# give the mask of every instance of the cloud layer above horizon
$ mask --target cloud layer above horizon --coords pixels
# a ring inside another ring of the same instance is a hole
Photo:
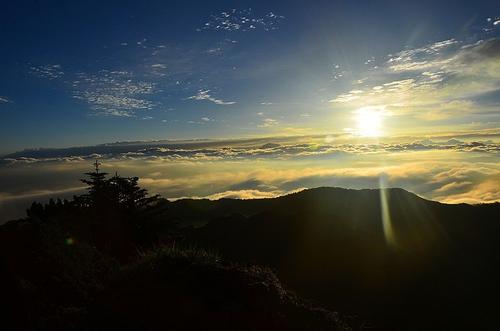
[[[83,188],[78,179],[91,168],[91,164],[97,157],[102,163],[102,170],[112,173],[117,172],[126,176],[139,176],[141,185],[169,199],[177,199],[187,197],[216,199],[226,197],[247,199],[274,197],[303,189],[324,186],[337,186],[349,188],[378,188],[382,177],[389,187],[400,187],[426,198],[449,203],[486,203],[500,201],[500,150],[499,135],[457,138],[437,137],[420,141],[380,142],[342,142],[342,137],[314,136],[262,138],[228,141],[148,142],[122,143],[65,149],[29,150],[6,156],[0,160],[0,179],[4,184],[0,193],[0,203],[5,206],[23,201],[27,204],[33,200],[43,200],[49,197],[63,197],[80,192]],[[87,153],[96,150],[100,153]]]

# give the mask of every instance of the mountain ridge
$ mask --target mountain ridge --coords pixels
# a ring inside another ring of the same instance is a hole
[[[496,307],[487,303],[486,297],[500,295],[496,285],[500,274],[499,243],[497,238],[500,233],[500,204],[445,204],[426,199],[400,188],[376,189],[347,189],[336,187],[320,187],[269,199],[176,200],[156,199],[149,207],[123,210],[100,203],[102,196],[90,205],[80,205],[81,196],[70,202],[52,202],[46,205],[34,204],[25,219],[8,222],[0,227],[0,259],[27,288],[19,290],[30,295],[34,284],[38,286],[35,292],[59,302],[53,294],[43,292],[46,285],[39,280],[48,281],[54,292],[66,298],[60,287],[93,297],[94,283],[102,284],[114,273],[112,260],[124,265],[136,259],[138,252],[162,247],[194,247],[209,252],[216,252],[230,263],[268,267],[274,272],[284,287],[328,310],[347,316],[354,314],[377,330],[442,330],[487,329],[496,323]],[[132,281],[135,288],[153,274],[148,273]],[[74,305],[89,306],[85,296]]]

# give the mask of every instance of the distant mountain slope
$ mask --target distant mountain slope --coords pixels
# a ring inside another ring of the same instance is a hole
[[[370,216],[380,216],[381,212],[380,207],[380,189],[363,189],[359,190],[330,187],[319,187],[275,198],[255,199],[244,200],[225,198],[217,200],[199,199],[183,199],[164,203],[165,215],[172,219],[176,219],[183,225],[194,223],[199,225],[204,224],[210,220],[235,213],[247,216],[253,215],[267,211],[310,212],[319,212],[348,213],[348,217],[358,219]],[[474,214],[497,208],[500,204],[493,204],[489,207],[473,206],[465,204],[451,205],[424,199],[414,194],[399,188],[386,189],[389,206],[392,212],[400,212],[402,208],[407,213],[418,210],[435,213],[450,212],[464,212]],[[425,217],[416,213],[407,216],[416,217]]]

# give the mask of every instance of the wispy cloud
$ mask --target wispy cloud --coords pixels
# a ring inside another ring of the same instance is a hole
[[[276,120],[271,118],[265,118],[259,126],[260,127],[266,128],[276,126],[280,123]]]
[[[498,156],[500,152],[500,144],[492,140],[471,139],[463,140],[452,138],[433,140],[429,139],[398,142],[362,143],[334,143],[335,139],[330,136],[306,136],[302,137],[260,138],[243,140],[215,141],[196,141],[179,143],[153,141],[140,143],[111,144],[63,149],[56,149],[26,150],[11,154],[0,160],[3,164],[66,161],[70,162],[91,159],[98,157],[109,159],[131,159],[154,160],[158,159],[182,161],[215,160],[259,159],[278,159],[283,160],[310,159],[326,159],[340,156],[383,155],[388,153],[425,152],[456,152],[487,156]],[[213,121],[207,117],[203,117],[199,123]],[[143,119],[151,119],[150,116]]]
[[[62,71],[62,66],[58,64],[48,64],[46,65],[34,66],[30,67],[30,69],[31,73],[42,78],[45,78],[50,80],[57,79],[61,77],[65,74],[63,70]]]
[[[75,187],[80,174],[89,168],[94,158],[100,157],[105,169],[124,169],[141,177],[141,185],[168,198],[191,197],[208,197],[212,198],[229,197],[251,198],[276,196],[300,189],[321,186],[338,186],[352,188],[377,188],[382,175],[391,187],[401,187],[426,197],[445,202],[490,202],[500,200],[498,188],[500,177],[498,166],[499,145],[489,142],[450,140],[377,145],[363,144],[312,144],[295,142],[290,138],[277,143],[273,139],[248,141],[206,142],[194,142],[184,145],[177,143],[160,146],[131,146],[119,143],[113,151],[113,144],[91,148],[82,148],[80,152],[101,151],[100,155],[57,157],[44,160],[27,157],[17,159],[15,167],[8,163],[0,163],[0,179],[3,183],[0,196],[12,198],[36,191],[52,191]],[[27,180],[21,180],[12,174],[20,169],[30,169],[32,175]],[[54,150],[40,150],[39,153],[56,154]],[[52,179],[60,177],[60,182]],[[76,152],[68,149],[66,153]]]
[[[167,65],[162,63],[155,63],[150,65],[150,73],[155,76],[163,77],[167,75]]]
[[[151,67],[157,69],[165,69],[166,67],[166,65],[164,64],[159,63],[155,64],[152,64]]]
[[[0,96],[0,103],[12,103],[12,101],[6,97],[2,96]]]
[[[252,9],[242,9],[244,10],[231,9],[215,15],[211,15],[209,20],[200,28],[196,31],[210,30],[219,31],[251,31],[258,30],[269,31],[278,29],[280,24],[286,17],[270,12],[262,16],[256,15]]]
[[[456,46],[460,43],[453,39],[449,39],[430,44],[423,47],[405,50],[391,56],[387,62],[389,69],[397,72],[404,71],[417,71],[438,68],[442,67],[452,61],[453,61],[453,58],[449,56],[448,52],[451,46]]]
[[[488,107],[477,102],[483,94],[500,91],[500,39],[493,39],[467,44],[452,39],[448,39],[418,48],[405,50],[389,57],[385,64],[371,74],[371,83],[365,82],[363,87],[358,86],[350,91],[338,94],[329,101],[333,104],[338,104],[343,106],[333,106],[353,110],[368,105],[385,105],[392,115],[403,115],[430,121],[463,116],[473,113],[495,112],[495,107]]]
[[[210,93],[211,90],[199,90],[197,94],[189,97],[186,99],[191,100],[197,100],[202,101],[204,100],[212,102],[219,105],[231,105],[237,103],[234,101],[227,101],[213,97]]]
[[[155,84],[151,82],[137,80],[131,72],[125,71],[116,71],[102,70],[95,74],[81,73],[77,75],[78,78],[72,82],[73,90],[73,97],[87,102],[94,111],[98,114],[116,116],[134,116],[135,112],[139,110],[149,110],[154,107],[154,103],[144,97],[155,93]]]

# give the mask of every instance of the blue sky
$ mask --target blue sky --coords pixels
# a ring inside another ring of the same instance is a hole
[[[248,137],[263,135],[349,132],[356,129],[356,112],[384,113],[387,118],[384,132],[395,134],[441,131],[489,130],[498,128],[499,77],[493,74],[478,85],[472,77],[482,70],[498,69],[498,44],[500,5],[495,1],[458,2],[454,1],[312,1],[185,1],[179,2],[157,1],[14,1],[2,4],[0,15],[0,41],[3,46],[0,55],[0,154],[25,148],[73,146],[128,140]],[[409,91],[424,101],[430,92],[421,90],[430,85],[442,92],[430,105],[414,102],[399,109],[386,101]],[[457,59],[467,59],[492,49],[495,57],[485,65],[482,59],[474,72],[465,74]],[[364,97],[367,91],[382,91],[385,98],[377,96]],[[458,91],[465,97],[458,100],[449,96]],[[415,67],[415,63],[430,63]]]

